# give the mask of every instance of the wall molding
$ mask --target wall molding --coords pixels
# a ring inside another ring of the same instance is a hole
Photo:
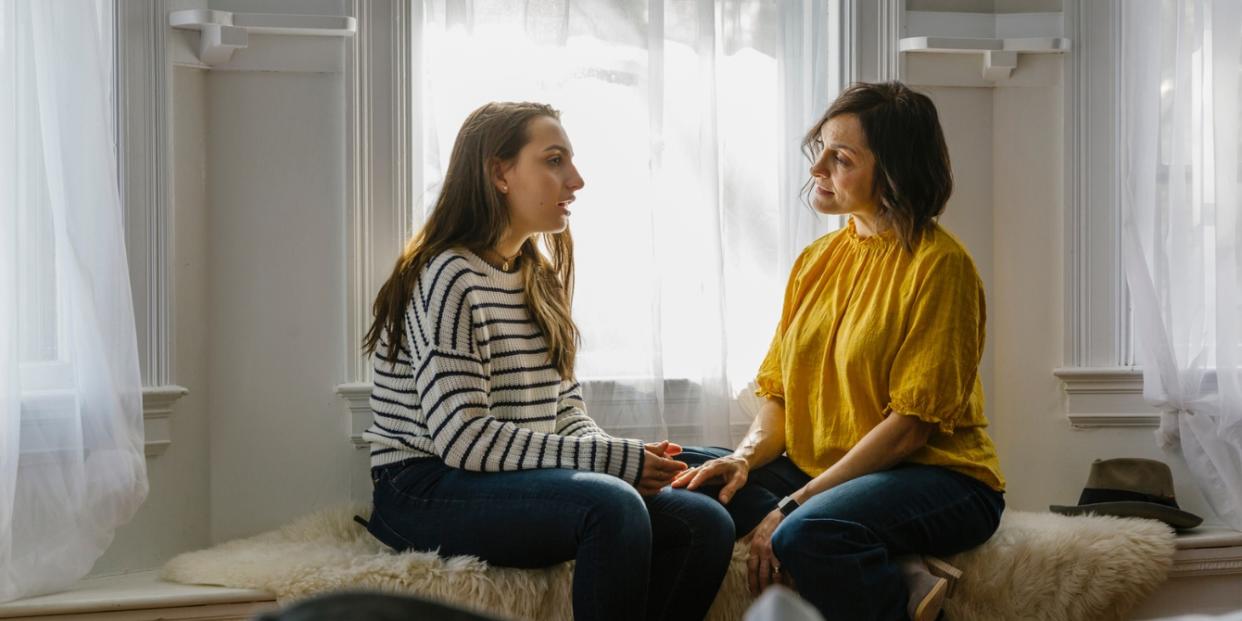
[[[189,392],[187,388],[175,385],[143,387],[143,414],[145,433],[145,455],[150,458],[162,455],[172,443],[172,416],[174,403]]]
[[[364,449],[369,447],[369,443],[362,439],[362,434],[371,424],[372,414],[369,401],[372,387],[371,382],[356,382],[337,386],[336,391],[338,396],[345,400],[349,417],[348,432],[349,438],[355,449]]]
[[[1242,574],[1242,533],[1225,526],[1207,525],[1177,538],[1177,549],[1174,556],[1174,562],[1170,572],[1170,578],[1179,578],[1195,576]]]
[[[1143,371],[1137,367],[1066,367],[1057,369],[1053,372],[1063,383],[1066,401],[1065,410],[1071,426],[1078,429],[1117,427],[1159,427],[1160,412],[1147,404],[1143,397]]]
[[[897,80],[903,79],[903,57],[900,51],[900,42],[903,32],[903,25],[905,18],[905,0],[878,0],[878,15],[876,43],[877,47],[878,71],[878,79],[882,81]]]
[[[1122,266],[1120,179],[1118,172],[1121,134],[1115,109],[1120,97],[1117,64],[1121,57],[1121,13],[1118,0],[1101,0],[1087,3],[1067,2],[1063,12],[1065,36],[1076,42],[1065,65],[1064,90],[1065,119],[1064,132],[1065,153],[1064,176],[1066,271],[1066,364],[1072,367],[1104,367],[1134,365],[1129,295]]]
[[[855,49],[859,39],[859,19],[860,11],[856,0],[838,0],[829,5],[828,17],[829,21],[828,34],[840,42],[835,66],[830,68],[830,84],[838,85],[841,91],[859,78],[859,55]]]
[[[118,164],[119,186],[123,207],[126,244],[137,331],[142,385],[156,387],[171,384],[174,320],[172,309],[172,255],[170,90],[171,66],[166,60],[166,0],[118,0],[115,13]]]
[[[345,387],[370,381],[370,362],[360,351],[360,342],[371,321],[371,302],[411,233],[415,188],[422,187],[413,166],[413,149],[422,142],[412,119],[416,94],[412,93],[414,70],[418,63],[418,51],[412,43],[412,24],[421,18],[419,4],[397,0],[349,0],[347,10],[357,21],[357,34],[346,43],[347,137],[346,277],[347,297],[346,340],[342,347],[346,370]],[[350,390],[338,388],[338,394],[348,402]]]

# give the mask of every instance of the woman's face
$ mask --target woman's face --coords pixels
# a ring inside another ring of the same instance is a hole
[[[868,146],[865,134],[856,115],[844,114],[832,118],[821,127],[819,138],[821,142],[819,155],[810,168],[813,185],[811,196],[811,206],[817,211],[824,214],[861,216],[868,220],[872,220],[876,212],[873,190],[874,155]]]
[[[573,149],[560,123],[551,117],[541,116],[533,119],[527,123],[528,141],[514,159],[502,165],[499,177],[496,181],[497,187],[505,196],[509,211],[511,232],[523,237],[534,234],[560,232],[567,227],[570,214],[569,205],[575,200],[574,193],[583,187],[584,183],[573,162]]]

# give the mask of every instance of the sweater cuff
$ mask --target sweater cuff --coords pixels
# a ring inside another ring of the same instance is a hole
[[[607,472],[633,485],[637,485],[642,475],[645,458],[645,446],[639,439],[613,439],[604,440],[621,450],[616,450]]]
[[[645,444],[641,442],[638,442],[638,456],[636,472],[632,480],[627,479],[636,487],[637,487],[641,479],[646,458]]]

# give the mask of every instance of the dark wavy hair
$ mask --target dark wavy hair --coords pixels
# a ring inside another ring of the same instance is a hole
[[[878,216],[894,229],[906,250],[911,251],[938,216],[942,214],[953,189],[953,178],[949,154],[935,106],[929,97],[913,90],[901,82],[855,83],[840,94],[822,117],[802,139],[802,151],[813,163],[824,148],[819,134],[824,124],[838,116],[851,114],[857,116],[875,161],[872,191],[877,200]],[[803,190],[804,199],[809,196],[809,181]]]

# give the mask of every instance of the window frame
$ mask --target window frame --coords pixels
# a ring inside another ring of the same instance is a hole
[[[356,345],[369,326],[372,299],[388,274],[388,268],[423,215],[417,211],[414,190],[423,186],[411,147],[423,141],[413,117],[420,105],[419,94],[410,88],[423,65],[419,47],[413,44],[412,26],[423,19],[421,2],[414,0],[346,0],[346,15],[357,18],[358,32],[346,51],[347,131],[348,160],[347,164],[346,265],[348,300],[344,351],[346,378],[335,390],[345,404],[350,437],[356,448],[367,448],[360,435],[370,424],[370,363]],[[902,60],[899,48],[904,0],[828,0],[829,30],[842,40],[841,52],[828,69],[845,84],[858,80],[886,80],[899,78]],[[689,398],[692,383],[683,378],[665,378],[665,398]],[[731,434],[740,438],[750,423],[731,422]],[[376,161],[390,161],[392,166],[372,166]],[[669,428],[669,434],[693,431]],[[614,427],[616,433],[632,431]]]
[[[1121,148],[1122,131],[1116,111],[1120,102],[1121,16],[1120,0],[1100,0],[1092,2],[1066,2],[1063,11],[1066,35],[1076,42],[1068,57],[1064,78],[1064,140],[1065,268],[1064,347],[1063,366],[1052,371],[1065,387],[1067,418],[1073,428],[1128,427],[1158,427],[1160,414],[1142,399],[1142,371],[1135,358],[1131,303],[1122,263]]]

